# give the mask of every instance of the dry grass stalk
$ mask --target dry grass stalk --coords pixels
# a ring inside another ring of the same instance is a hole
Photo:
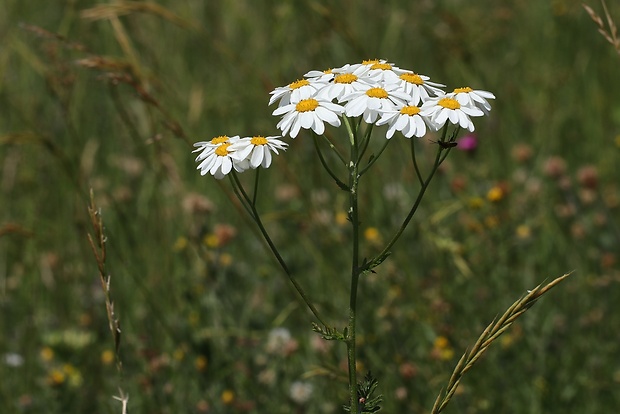
[[[505,311],[503,315],[489,324],[477,340],[471,350],[465,352],[458,362],[449,380],[445,391],[440,391],[432,409],[431,414],[438,414],[445,408],[454,394],[464,374],[469,371],[494,341],[511,326],[514,321],[528,310],[543,295],[570,275],[570,272],[555,279],[544,286],[540,284],[514,303]]]
[[[109,327],[113,337],[115,348],[115,356],[117,371],[122,376],[122,362],[119,352],[121,337],[121,331],[120,322],[115,313],[114,308],[114,304],[111,298],[111,291],[110,287],[111,277],[106,272],[106,243],[107,239],[104,232],[103,222],[100,209],[95,204],[93,191],[91,188],[88,211],[94,233],[94,237],[89,233],[87,236],[92,250],[96,260],[101,286],[104,293],[107,316]],[[119,386],[120,397],[113,397],[122,402],[122,414],[126,414],[128,398]]]
[[[19,26],[22,29],[32,33],[39,37],[43,39],[50,40],[54,41],[59,43],[68,49],[82,52],[86,52],[87,48],[83,44],[71,41],[65,37],[56,33],[51,32],[40,27],[35,25],[20,23]]]
[[[103,20],[116,18],[119,16],[127,15],[138,12],[142,13],[151,14],[162,18],[180,27],[188,29],[196,29],[199,27],[197,23],[182,18],[160,5],[155,3],[149,2],[125,1],[121,1],[111,4],[103,4],[84,10],[80,14],[81,18],[88,20]]]
[[[618,37],[617,28],[612,19],[608,9],[604,0],[601,0],[602,5],[607,23],[607,28],[602,18],[590,7],[585,4],[582,5],[593,21],[597,24],[599,33],[611,44],[612,44],[619,55],[620,55],[620,38]]]

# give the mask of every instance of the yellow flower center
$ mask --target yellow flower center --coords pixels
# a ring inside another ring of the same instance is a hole
[[[371,65],[380,63],[381,62],[377,59],[372,59],[368,60],[363,60],[362,63],[364,65]]]
[[[383,88],[375,87],[371,88],[366,91],[366,95],[372,98],[377,98],[384,99],[388,97],[388,93]]]
[[[332,69],[330,68],[325,70],[322,72],[325,74],[332,74]]]
[[[337,83],[350,84],[357,80],[358,78],[356,75],[352,74],[339,74],[341,75],[337,75],[334,79],[334,82]]]
[[[229,143],[224,143],[217,147],[216,151],[215,149],[215,154],[222,157],[227,156],[229,152],[227,149],[231,144]]]
[[[439,100],[438,105],[448,109],[455,110],[460,108],[460,104],[459,103],[456,99],[452,98],[443,98]]]
[[[401,114],[406,115],[412,116],[417,114],[420,112],[420,108],[416,106],[404,106],[400,111]]]
[[[400,79],[413,84],[420,85],[424,84],[424,80],[418,75],[414,73],[405,73],[399,76]]]
[[[463,88],[458,88],[454,89],[453,93],[467,93],[474,92],[472,91],[474,90],[469,87],[461,87]]]
[[[268,143],[268,141],[265,137],[261,136],[256,136],[251,139],[251,143],[256,146],[269,144]]]
[[[298,80],[290,84],[289,83],[289,88],[294,89],[292,90],[297,89],[310,84],[309,80],[303,79],[302,80]]]
[[[224,143],[228,141],[229,137],[224,135],[225,136],[219,136],[214,138],[209,142],[212,144],[220,144]]]
[[[310,98],[309,99],[305,99],[296,104],[296,108],[297,112],[303,112],[314,111],[319,105],[318,101],[314,99]]]
[[[392,66],[390,64],[386,63],[374,63],[371,67],[371,69],[387,70],[391,70],[392,68]]]

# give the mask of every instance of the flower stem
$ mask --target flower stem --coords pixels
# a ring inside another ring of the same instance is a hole
[[[442,157],[443,149],[439,146],[432,169],[426,179],[422,180],[418,166],[415,160],[414,143],[412,140],[412,155],[416,172],[421,183],[421,187],[417,197],[412,207],[397,232],[383,250],[371,260],[364,270],[366,271],[371,269],[383,261],[389,254],[390,249],[395,244],[402,234],[417,210],[426,191],[434,175],[443,161],[445,160],[445,156]],[[447,131],[447,125],[443,132],[442,140],[445,136]]]
[[[352,250],[351,273],[351,281],[349,311],[349,320],[346,338],[349,378],[350,414],[358,413],[357,381],[356,372],[356,309],[358,282],[360,274],[359,261],[359,213],[358,208],[359,158],[359,145],[356,132],[351,139],[351,159],[349,171],[350,173],[349,181],[350,197],[349,218],[352,224]]]
[[[261,220],[255,204],[255,194],[251,200],[243,187],[236,173],[232,171],[234,187],[237,191],[235,193],[242,203],[247,206],[250,215],[257,225],[262,235],[280,266],[288,278],[303,301],[317,319],[324,327],[328,326],[324,321],[315,307],[311,302],[303,289],[294,278],[284,260],[270,237]],[[258,184],[255,180],[255,190],[257,190]]]

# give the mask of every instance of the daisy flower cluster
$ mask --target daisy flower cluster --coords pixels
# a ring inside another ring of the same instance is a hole
[[[302,129],[310,129],[319,136],[324,133],[326,123],[335,127],[340,126],[342,117],[362,117],[367,124],[388,125],[386,138],[390,139],[398,130],[407,138],[424,136],[428,129],[439,130],[449,123],[471,131],[475,129],[472,118],[488,114],[491,108],[488,100],[496,97],[490,92],[464,87],[446,93],[442,88],[446,86],[430,81],[429,77],[406,69],[402,69],[384,60],[369,60],[358,64],[347,64],[339,68],[322,71],[309,71],[302,79],[285,86],[277,88],[271,92],[270,105],[278,102],[278,108],[273,111],[273,115],[282,116],[277,125],[284,136],[296,137]]]
[[[491,109],[488,99],[496,99],[492,93],[463,86],[447,93],[442,89],[445,85],[432,82],[429,77],[406,69],[402,69],[387,61],[377,59],[355,64],[347,64],[341,67],[324,71],[309,71],[303,78],[283,87],[278,87],[270,93],[269,105],[278,104],[272,115],[282,116],[276,127],[281,131],[281,136],[256,136],[250,137],[230,136],[219,136],[210,140],[195,143],[198,167],[202,175],[210,174],[219,180],[232,171],[241,172],[259,167],[268,168],[271,164],[273,155],[285,150],[288,144],[279,139],[283,136],[296,137],[302,129],[309,129],[319,136],[325,133],[325,123],[339,128],[343,117],[354,118],[360,117],[368,124],[387,125],[386,139],[390,139],[398,131],[407,138],[424,136],[429,129],[438,131],[448,123],[470,131],[475,129],[472,118],[487,115]]]

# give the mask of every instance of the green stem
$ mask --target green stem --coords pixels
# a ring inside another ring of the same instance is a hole
[[[416,174],[421,185],[424,185],[424,181],[421,174],[415,153],[415,146],[414,141],[412,138],[410,142],[411,146],[411,154],[412,160]]]
[[[421,181],[421,188],[415,201],[411,209],[396,233],[383,250],[371,260],[368,263],[364,271],[370,270],[371,269],[383,261],[388,255],[390,250],[400,237],[416,212],[427,189],[434,175],[445,158],[442,154],[444,150],[439,146],[432,169],[426,180],[422,180],[419,170],[415,161],[415,153],[412,146],[412,155],[417,173]],[[446,136],[448,125],[445,126],[443,133],[442,140]]]
[[[349,182],[350,196],[350,202],[349,215],[352,225],[352,244],[351,279],[348,332],[346,338],[349,378],[350,413],[354,414],[358,413],[357,379],[356,372],[356,308],[358,284],[360,274],[359,261],[359,222],[358,199],[358,185],[359,179],[358,166],[359,164],[358,141],[355,133],[352,138],[350,172]]]
[[[270,237],[261,220],[255,204],[255,195],[251,200],[243,187],[237,175],[234,171],[230,171],[233,178],[236,190],[235,193],[239,198],[243,205],[247,204],[250,210],[250,215],[254,220],[258,227],[262,235],[279,264],[303,301],[321,324],[325,327],[327,326],[318,311],[308,298],[303,289],[293,277],[284,260],[281,256],[277,248]],[[255,182],[255,191],[259,185]]]
[[[340,180],[327,164],[322,153],[318,142],[318,138],[316,134],[313,134],[315,147],[321,163],[330,176],[334,179],[337,185],[342,189],[348,191],[348,188],[346,184]],[[346,165],[346,161],[345,163],[343,159],[343,164]]]
[[[327,136],[323,134],[322,136],[325,140],[330,148],[337,156],[339,158],[343,165],[346,165],[346,162],[344,158],[340,153],[333,143],[332,143]],[[314,134],[312,135],[316,137],[316,134],[312,133]]]
[[[389,139],[386,139],[384,144],[377,155],[372,158],[369,162],[359,173],[360,176],[364,175],[378,159],[387,147],[390,141]]]
[[[361,150],[359,153],[359,157],[358,161],[361,161],[369,145],[374,124],[369,124],[366,129],[363,140],[362,141]]]

